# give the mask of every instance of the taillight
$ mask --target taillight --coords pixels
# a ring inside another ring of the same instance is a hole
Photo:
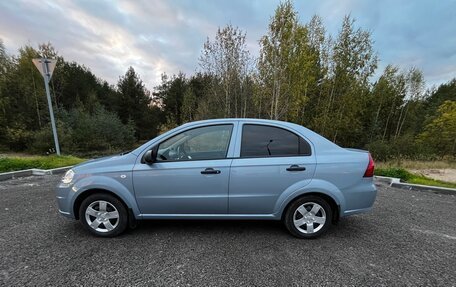
[[[369,154],[369,162],[367,168],[365,172],[364,177],[373,177],[374,175],[374,162],[370,153]]]

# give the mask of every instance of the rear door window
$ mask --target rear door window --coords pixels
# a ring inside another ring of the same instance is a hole
[[[284,157],[288,156],[311,155],[311,149],[309,143],[294,133],[284,129],[272,126],[249,124],[245,124],[243,127],[241,145],[241,157]]]

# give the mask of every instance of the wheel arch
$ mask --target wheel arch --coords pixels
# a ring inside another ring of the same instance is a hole
[[[92,189],[88,189],[80,193],[75,200],[73,206],[73,213],[76,220],[79,220],[79,210],[83,201],[90,196],[96,194],[108,194],[114,197],[120,201],[128,211],[130,208],[127,204],[124,199],[123,199],[115,193],[109,190],[100,188],[94,188]]]
[[[78,210],[82,201],[90,195],[96,192],[101,193],[105,193],[114,196],[122,202],[133,217],[140,220],[140,212],[136,202],[136,199],[133,192],[131,191],[132,187],[128,187],[112,178],[105,176],[92,176],[90,177],[86,177],[75,183],[72,189],[75,193],[70,200],[70,208],[75,218],[78,219]]]
[[[330,205],[333,210],[333,222],[337,222],[342,213],[345,209],[345,198],[342,192],[333,184],[325,180],[317,179],[312,179],[310,183],[303,187],[296,189],[289,189],[282,194],[279,198],[276,203],[275,209],[275,213],[278,219],[282,219],[287,209],[291,203],[300,198],[307,195],[313,195],[318,196],[327,201]]]

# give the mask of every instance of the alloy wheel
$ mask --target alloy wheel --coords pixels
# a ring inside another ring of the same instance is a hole
[[[310,234],[315,233],[322,229],[325,224],[326,220],[326,212],[322,206],[314,202],[306,202],[298,207],[295,211],[293,215],[293,221],[294,225],[298,231],[306,234]]]
[[[90,227],[96,231],[104,233],[109,232],[115,229],[119,223],[119,213],[113,204],[107,201],[102,200],[98,200],[91,203],[87,208],[85,212],[85,218],[88,225]]]

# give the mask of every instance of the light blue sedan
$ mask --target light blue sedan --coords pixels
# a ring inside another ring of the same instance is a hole
[[[376,189],[373,182],[374,164],[370,154],[366,151],[342,148],[310,130],[298,125],[286,122],[254,119],[218,119],[188,123],[162,134],[129,153],[89,161],[74,167],[66,173],[57,187],[56,194],[60,213],[71,218],[79,219],[87,230],[98,236],[109,237],[118,235],[142,219],[205,219],[224,220],[229,219],[282,220],[292,235],[301,238],[311,238],[319,236],[341,217],[369,211],[376,199]]]

